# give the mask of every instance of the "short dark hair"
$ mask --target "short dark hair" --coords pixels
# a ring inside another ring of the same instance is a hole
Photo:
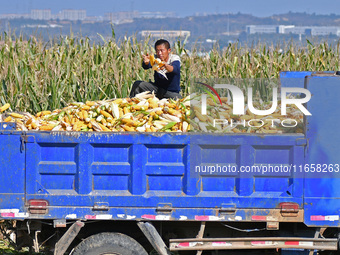
[[[160,40],[157,40],[155,44],[155,49],[156,47],[157,46],[163,44],[164,44],[166,49],[169,49],[170,48],[170,44],[167,40],[163,39],[158,39]]]

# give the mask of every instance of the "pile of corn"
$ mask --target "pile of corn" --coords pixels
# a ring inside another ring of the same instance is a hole
[[[7,112],[2,114],[0,121],[9,122],[16,122],[17,130],[27,131],[30,130],[53,131],[93,131],[116,132],[132,131],[143,132],[184,132],[188,131],[189,127],[190,109],[189,100],[186,98],[178,100],[166,99],[160,100],[148,92],[144,92],[139,94],[134,98],[115,99],[103,101],[88,101],[85,103],[72,103],[62,109],[58,109],[51,111],[43,111],[36,114],[35,116],[29,113],[23,113]],[[6,104],[0,108],[0,112],[3,112],[10,108],[10,104]]]
[[[200,96],[191,95],[191,102],[189,97],[180,100],[164,99],[160,100],[153,94],[146,92],[138,94],[135,98],[114,99],[103,101],[88,101],[85,103],[78,102],[69,104],[66,108],[49,111],[44,111],[40,112],[35,115],[28,113],[4,112],[10,108],[10,104],[6,104],[0,108],[0,122],[15,122],[17,130],[26,131],[30,130],[53,131],[87,131],[122,132],[126,131],[145,132],[185,132],[189,131],[198,132],[247,133],[303,133],[303,114],[296,106],[287,107],[287,115],[283,116],[279,106],[273,114],[266,116],[258,116],[251,113],[247,107],[245,115],[232,115],[233,107],[229,102],[228,98],[222,97],[222,105],[218,104],[217,101],[210,98],[207,99],[207,114],[202,116]],[[291,120],[298,124],[293,127],[288,127],[282,126],[282,121],[289,125]],[[263,109],[270,109],[270,104],[266,105],[262,104]],[[225,123],[221,123],[222,119]]]
[[[304,133],[303,120],[303,114],[295,105],[287,106],[287,114],[282,116],[280,103],[274,113],[264,116],[254,115],[246,106],[246,111],[244,115],[233,115],[233,109],[232,105],[227,97],[221,97],[222,105],[221,105],[216,97],[213,100],[211,97],[207,98],[207,111],[205,115],[202,115],[201,105],[202,105],[200,94],[196,96],[192,95],[191,106],[192,112],[190,126],[191,124],[191,131],[196,132],[233,133]],[[270,109],[271,107],[271,103],[265,103],[261,102],[253,106],[257,109],[263,108],[261,110]]]

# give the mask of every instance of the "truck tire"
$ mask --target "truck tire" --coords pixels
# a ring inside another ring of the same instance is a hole
[[[78,245],[75,248],[71,254],[74,255],[149,255],[145,250],[137,241],[130,237],[126,235],[119,233],[113,233],[106,232],[93,235],[85,239]]]

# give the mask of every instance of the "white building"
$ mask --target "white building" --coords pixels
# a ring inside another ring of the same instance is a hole
[[[22,18],[27,19],[31,18],[31,15],[29,14],[1,14],[0,17],[0,19],[18,19]]]
[[[247,34],[257,34],[255,33],[264,34],[277,33],[277,26],[273,25],[248,25],[247,27],[246,25],[246,30]]]
[[[325,36],[333,34],[333,35],[340,36],[340,27],[324,26],[304,26],[284,25],[249,25],[245,27],[248,34],[265,34],[263,33],[270,34],[293,34],[317,36]]]
[[[176,17],[175,13],[173,12],[141,12],[140,15],[141,18],[171,18]]]
[[[176,17],[175,13],[173,12],[149,12],[127,11],[125,12],[115,12],[105,13],[104,16],[104,20],[109,21],[115,24],[120,24],[124,23],[133,22],[133,19],[138,18],[165,18]]]
[[[51,10],[49,9],[32,9],[30,15],[31,19],[38,20],[48,20],[52,19],[52,17]]]
[[[290,27],[286,29],[285,28],[285,33],[283,34],[299,34],[301,35],[306,33],[306,30],[310,28],[311,27],[305,26],[292,26]]]
[[[334,27],[320,26],[318,27],[311,27],[310,33],[314,36],[322,36],[333,35],[340,36],[340,27]],[[309,32],[308,29],[307,32]]]
[[[81,21],[86,19],[86,10],[78,10],[70,9],[66,9],[64,10],[63,10],[59,13],[58,18],[61,20],[80,21],[79,20]]]
[[[134,18],[138,18],[140,17],[140,13],[137,11],[133,11],[131,12],[117,12],[105,13],[104,18],[104,20],[108,21],[115,24],[120,24],[125,23],[132,22]]]

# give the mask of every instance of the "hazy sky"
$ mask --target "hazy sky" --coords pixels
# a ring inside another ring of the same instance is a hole
[[[332,14],[330,13],[340,14],[340,0],[249,0],[158,0],[145,0],[141,1],[133,0],[134,1],[126,0],[0,0],[0,13],[28,13],[30,9],[51,9],[53,14],[63,9],[86,9],[88,17],[93,15],[100,16],[106,12],[127,11],[133,10],[144,11],[159,11],[163,12],[168,11],[174,12],[180,16],[189,16],[198,13],[235,13],[239,12],[252,14],[256,16],[268,16],[275,14],[286,13],[290,11],[295,12],[303,12],[321,14]]]

